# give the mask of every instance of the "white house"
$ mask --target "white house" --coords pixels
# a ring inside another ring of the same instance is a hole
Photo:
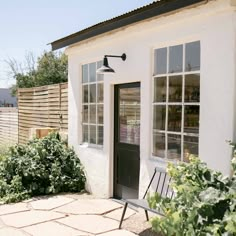
[[[178,160],[187,161],[190,154],[199,155],[202,160],[208,163],[209,167],[219,170],[226,174],[230,174],[230,163],[232,151],[226,140],[236,141],[236,0],[163,0],[156,1],[151,4],[98,24],[51,43],[53,50],[67,46],[66,52],[69,60],[69,144],[74,147],[84,165],[87,176],[87,189],[99,197],[115,197],[122,198],[142,196],[155,166],[165,166],[168,161]],[[115,73],[96,74],[97,69],[102,66],[104,55],[120,56],[124,53],[127,59],[107,57],[110,66],[114,69]]]

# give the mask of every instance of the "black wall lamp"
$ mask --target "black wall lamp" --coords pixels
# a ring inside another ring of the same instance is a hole
[[[101,68],[100,66],[99,70],[98,68],[96,72],[99,74],[110,73],[115,73],[115,70],[110,67],[108,63],[108,59],[106,58],[110,57],[121,58],[124,62],[126,59],[126,55],[124,52],[121,56],[109,55],[105,55],[103,60],[103,64]]]

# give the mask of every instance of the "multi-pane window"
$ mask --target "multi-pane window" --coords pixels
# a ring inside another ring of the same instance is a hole
[[[82,66],[82,124],[83,142],[96,145],[103,145],[103,75],[99,74],[96,74],[96,70],[102,66],[102,62],[93,62],[95,63],[86,64]]]
[[[152,149],[153,155],[162,158],[172,159],[184,161],[188,161],[190,154],[198,155],[199,122],[200,102],[200,41],[190,43],[157,49],[154,52],[154,65],[153,88],[153,129],[152,138],[153,136]]]

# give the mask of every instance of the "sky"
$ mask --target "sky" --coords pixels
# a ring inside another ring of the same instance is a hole
[[[6,88],[11,86],[15,82],[9,75],[9,68],[6,62],[10,59],[14,59],[19,63],[23,64],[27,53],[32,52],[36,58],[42,54],[44,50],[48,51],[51,50],[51,46],[47,44],[65,36],[66,36],[103,21],[122,14],[134,9],[153,2],[153,0],[70,0],[0,0],[0,88]]]

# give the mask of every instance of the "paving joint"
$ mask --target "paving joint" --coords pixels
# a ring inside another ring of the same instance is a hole
[[[112,199],[107,199],[85,198],[79,195],[74,197],[63,195],[57,195],[57,197],[54,196],[42,197],[24,202],[13,204],[7,204],[0,207],[0,212],[5,213],[0,216],[0,235],[38,236],[45,235],[50,236],[51,232],[55,232],[58,236],[63,236],[70,235],[77,236],[81,235],[86,236],[113,236],[117,235],[122,236],[122,235],[135,236],[136,234],[130,230],[121,229],[124,231],[119,231],[119,215],[121,215],[123,206],[120,202],[115,201]],[[136,214],[136,211],[130,210],[127,214],[125,221],[130,217]]]

